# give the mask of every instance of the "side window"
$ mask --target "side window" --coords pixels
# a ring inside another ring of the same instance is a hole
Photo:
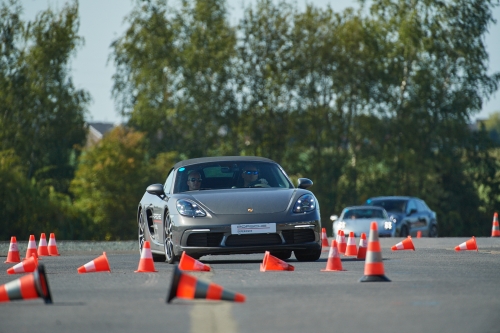
[[[417,207],[414,200],[410,200],[408,203],[406,211],[407,214],[409,214],[412,209],[417,210]]]
[[[164,185],[164,190],[166,194],[170,194],[171,192],[172,185],[174,172],[173,173],[173,169],[171,169],[167,178]]]
[[[419,212],[423,212],[427,211],[427,210],[424,203],[420,200],[416,200],[417,208]]]

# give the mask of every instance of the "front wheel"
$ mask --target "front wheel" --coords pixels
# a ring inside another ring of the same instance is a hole
[[[297,260],[301,262],[310,261],[316,261],[320,258],[321,254],[321,248],[318,249],[306,250],[296,250],[295,249],[294,254]]]
[[[409,232],[407,226],[402,226],[401,229],[400,233],[400,237],[405,237],[405,238],[409,236]]]
[[[438,230],[436,225],[432,225],[430,230],[429,231],[429,237],[438,237]]]
[[[176,263],[179,259],[179,257],[175,255],[174,250],[173,238],[172,225],[168,212],[165,213],[164,227],[164,231],[165,233],[164,238],[164,242],[165,260],[167,263],[172,264]]]

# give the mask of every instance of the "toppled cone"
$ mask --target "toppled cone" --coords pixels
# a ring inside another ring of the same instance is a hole
[[[20,257],[19,249],[17,244],[17,240],[15,236],[12,236],[11,239],[8,252],[7,258],[5,262],[3,263],[17,263],[21,262]]]
[[[478,251],[478,249],[475,238],[473,235],[472,238],[466,241],[455,247],[455,251],[474,250]]]
[[[382,259],[381,250],[378,234],[378,226],[376,221],[371,223],[369,238],[368,243],[368,248],[365,262],[364,275],[360,280],[360,282],[387,282],[391,281],[385,276],[384,267]]]
[[[333,240],[330,249],[326,268],[320,271],[326,272],[324,271],[344,271],[340,258],[339,252],[337,246],[336,240]]]
[[[415,249],[413,243],[411,239],[411,236],[408,236],[407,238],[393,246],[392,247],[391,249],[394,251],[399,250],[411,250],[415,251]]]
[[[211,270],[209,266],[197,260],[183,252],[178,266],[180,270],[185,271],[209,271]]]
[[[360,239],[357,257],[357,259],[365,259],[366,257],[367,247],[367,243],[366,234],[364,233],[362,233]]]
[[[140,260],[138,268],[135,272],[156,272],[153,259],[149,241],[145,241],[142,248]]]
[[[7,302],[15,300],[27,299],[42,298],[46,304],[52,304],[52,299],[48,283],[43,265],[40,265],[32,274],[26,275],[20,278],[0,286],[0,302]]]
[[[350,231],[349,236],[347,242],[346,250],[344,255],[347,256],[357,256],[358,252],[356,244],[354,232]]]
[[[38,265],[38,261],[36,257],[33,256],[28,259],[26,259],[12,267],[8,269],[7,268],[7,273],[10,274],[20,274],[34,272]]]
[[[48,246],[47,244],[46,237],[45,233],[41,233],[39,244],[37,252],[38,256],[49,256]]]
[[[324,247],[328,248],[329,246],[329,244],[326,232],[326,228],[322,228],[322,235],[321,233],[322,241],[322,247]]]
[[[500,228],[498,218],[498,213],[496,212],[495,211],[494,215],[492,227],[492,232],[491,237],[500,237]]]
[[[97,258],[78,268],[78,273],[80,274],[84,273],[97,272],[105,272],[103,271],[111,272],[110,269],[109,263],[105,252],[103,252],[103,254]]]
[[[58,252],[55,236],[55,234],[51,232],[48,245],[48,251],[50,256],[59,256],[60,254]]]
[[[272,255],[271,255],[269,251],[266,251],[264,256],[263,261],[260,266],[260,270],[261,272],[270,271],[294,271],[294,266],[293,266],[278,258]]]
[[[29,259],[30,257],[35,256],[37,259],[38,257],[37,248],[36,246],[35,237],[34,235],[30,235],[29,241],[26,253],[25,259]]]
[[[169,304],[174,298],[189,299],[197,299],[220,300],[239,302],[244,302],[246,298],[244,295],[227,291],[220,286],[214,283],[209,283],[198,280],[196,277],[189,275],[183,272],[176,266],[175,268],[171,286],[166,301]]]

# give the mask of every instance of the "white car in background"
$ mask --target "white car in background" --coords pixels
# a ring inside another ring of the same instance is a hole
[[[333,238],[337,235],[339,230],[343,230],[346,237],[349,236],[350,231],[354,232],[355,237],[360,237],[362,233],[365,233],[367,237],[369,236],[370,228],[372,222],[378,222],[378,232],[380,237],[396,237],[396,230],[395,223],[391,221],[387,213],[384,208],[373,206],[353,206],[344,208],[340,216],[333,215],[329,218],[333,221]]]

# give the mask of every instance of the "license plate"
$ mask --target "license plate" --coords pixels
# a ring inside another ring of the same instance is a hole
[[[245,224],[231,225],[231,233],[234,234],[252,234],[271,233],[275,233],[276,231],[276,224],[274,223],[263,223],[261,224]]]

